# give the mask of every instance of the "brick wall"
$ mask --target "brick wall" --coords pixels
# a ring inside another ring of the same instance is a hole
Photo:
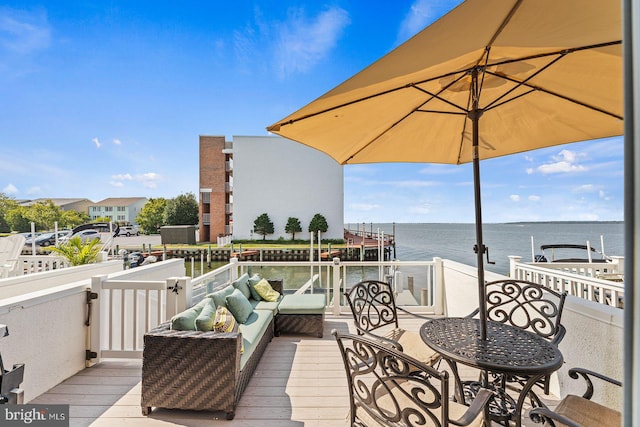
[[[225,136],[200,136],[199,164],[200,170],[200,189],[209,188],[212,190],[210,194],[210,204],[203,204],[201,196],[199,197],[200,203],[200,242],[215,242],[219,234],[224,235],[226,222],[225,211],[225,205],[227,202],[226,185],[226,175],[225,168],[226,156],[222,151],[225,147]],[[210,226],[203,225],[202,217],[204,213],[210,213]]]

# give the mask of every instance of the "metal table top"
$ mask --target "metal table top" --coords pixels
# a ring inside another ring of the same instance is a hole
[[[487,321],[487,340],[481,340],[479,329],[479,319],[469,318],[444,318],[430,320],[420,327],[420,336],[427,345],[447,358],[466,365],[492,371],[517,374],[539,375],[552,373],[561,367],[563,362],[563,356],[556,346],[539,336],[519,328],[493,321]]]

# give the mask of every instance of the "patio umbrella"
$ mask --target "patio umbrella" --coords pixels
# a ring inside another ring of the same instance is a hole
[[[481,334],[485,337],[484,267],[479,160],[567,143],[619,135],[623,133],[622,21],[620,2],[605,0],[468,0],[368,67],[304,107],[266,129],[324,152],[342,164],[389,162],[423,162],[457,164],[473,162],[477,256]]]

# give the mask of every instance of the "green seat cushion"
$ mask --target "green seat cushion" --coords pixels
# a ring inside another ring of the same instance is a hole
[[[242,335],[243,341],[244,351],[241,356],[240,365],[240,369],[242,370],[260,340],[266,332],[273,318],[273,312],[266,310],[256,310],[258,311],[253,311],[245,323],[239,325],[239,331]]]
[[[253,299],[249,300],[254,310],[267,310],[271,311],[274,315],[275,316],[277,314],[278,306],[283,297],[282,294],[276,302],[262,301],[257,301]]]
[[[250,277],[247,283],[252,297],[254,300],[258,301],[262,300],[261,296],[258,293],[254,288],[254,284],[255,285],[260,282],[261,278],[258,274],[254,274],[254,275]]]
[[[205,298],[194,306],[175,315],[170,320],[171,324],[170,329],[175,330],[183,331],[190,330],[196,330],[196,319],[199,315],[205,306],[208,302],[209,298]]]
[[[234,289],[232,293],[226,297],[226,306],[233,315],[236,320],[240,323],[245,323],[254,309],[249,301],[243,294],[240,290]]]
[[[213,330],[215,314],[216,314],[216,307],[215,303],[212,298],[204,298],[203,301],[206,301],[200,313],[195,320],[196,330],[201,331],[209,331]]]
[[[266,301],[273,302],[278,302],[280,295],[280,293],[274,290],[270,284],[266,279],[262,279],[252,287],[260,295],[261,299]]]
[[[278,312],[281,314],[324,314],[326,301],[324,295],[320,294],[290,294],[284,296],[278,307]]]
[[[228,285],[222,289],[207,295],[207,297],[211,297],[217,306],[226,306],[226,297],[232,294],[235,289],[232,285]]]
[[[236,289],[240,290],[247,299],[251,298],[251,295],[250,290],[248,285],[249,275],[246,272],[237,279],[232,282],[232,284]]]

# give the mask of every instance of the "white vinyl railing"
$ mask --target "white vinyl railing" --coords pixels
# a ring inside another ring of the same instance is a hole
[[[61,256],[43,255],[20,255],[17,260],[17,266],[14,276],[18,276],[66,268],[71,266],[67,259]]]
[[[618,308],[624,308],[624,283],[605,279],[600,277],[623,277],[620,268],[622,262],[614,263],[520,263],[521,257],[510,256],[510,277],[517,279],[531,281],[561,292],[566,292],[570,295]]]

